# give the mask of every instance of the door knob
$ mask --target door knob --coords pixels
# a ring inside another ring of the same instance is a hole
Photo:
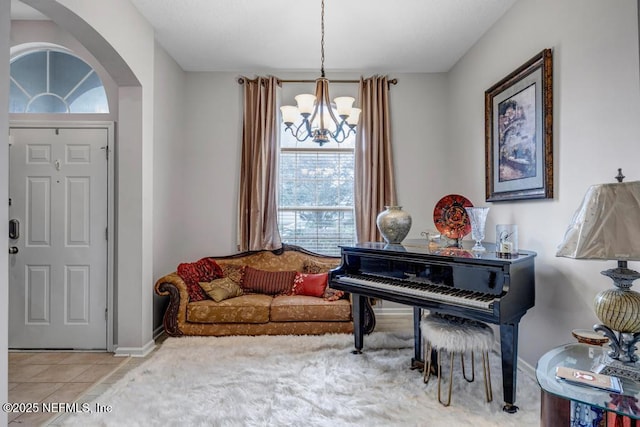
[[[9,248],[9,254],[15,254],[19,252],[18,248],[14,246],[10,247]]]

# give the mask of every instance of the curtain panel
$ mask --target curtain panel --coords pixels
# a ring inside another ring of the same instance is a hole
[[[239,214],[237,235],[238,239],[238,248],[241,252],[252,250],[278,250],[282,245],[277,223],[278,141],[277,104],[276,98],[279,82],[275,76],[251,78],[244,77],[242,154],[241,161],[238,209]]]
[[[387,76],[374,76],[367,78],[361,78],[359,84],[359,97],[362,110],[361,119],[356,137],[354,190],[357,242],[381,241],[382,239],[376,225],[376,216],[383,210],[385,206],[396,205],[396,197],[392,150],[389,107],[389,89]]]

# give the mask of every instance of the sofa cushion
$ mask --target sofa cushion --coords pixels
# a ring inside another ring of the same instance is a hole
[[[216,262],[210,258],[204,258],[192,263],[182,263],[178,265],[176,272],[186,284],[189,297],[189,301],[200,301],[208,298],[206,294],[199,285],[199,282],[207,282],[223,276],[222,270]]]
[[[326,273],[311,274],[303,273],[297,273],[294,282],[291,294],[296,295],[302,295],[318,297],[323,297],[328,281],[328,274]]]
[[[316,321],[351,321],[351,305],[349,300],[327,301],[325,299],[310,296],[296,295],[274,296],[271,306],[271,321],[275,322]]]
[[[224,277],[225,278],[215,279],[209,282],[199,282],[200,286],[210,298],[217,302],[234,297],[241,296],[243,292],[240,286],[230,278]]]
[[[187,321],[197,323],[265,323],[269,322],[269,313],[270,307],[273,297],[267,295],[257,294],[250,294],[224,300],[220,302],[216,302],[212,300],[207,300],[189,303],[187,306]]]
[[[269,295],[277,295],[289,293],[292,287],[296,275],[296,271],[271,271],[261,270],[250,267],[246,267],[242,287],[246,291],[259,293]]]

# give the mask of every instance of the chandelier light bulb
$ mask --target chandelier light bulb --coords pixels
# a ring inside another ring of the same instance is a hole
[[[351,108],[351,111],[349,117],[347,117],[346,122],[350,127],[355,127],[359,121],[359,117],[361,113],[361,109],[357,108]]]
[[[283,122],[288,126],[289,126],[297,121],[300,115],[298,108],[294,106],[286,105],[288,106],[281,106],[280,108],[282,116]]]

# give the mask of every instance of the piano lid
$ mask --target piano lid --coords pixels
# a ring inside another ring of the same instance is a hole
[[[523,250],[519,250],[519,254],[510,258],[506,258],[497,255],[495,248],[495,244],[483,242],[483,246],[486,248],[486,252],[474,252],[470,249],[474,246],[474,241],[462,241],[462,247],[441,246],[433,241],[429,242],[425,239],[406,239],[400,244],[389,244],[382,242],[369,242],[359,243],[352,245],[341,245],[340,248],[365,251],[386,252],[393,254],[409,253],[432,256],[447,258],[454,258],[460,260],[478,260],[500,262],[506,261],[513,263],[537,256],[535,252]]]

